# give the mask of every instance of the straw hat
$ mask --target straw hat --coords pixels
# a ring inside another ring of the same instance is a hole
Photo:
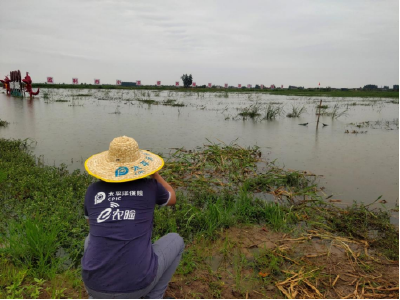
[[[156,172],[162,168],[164,164],[163,158],[148,151],[139,149],[137,142],[133,138],[122,136],[113,139],[109,146],[109,150],[94,155],[88,158],[85,162],[85,168],[89,174],[106,182],[122,182],[131,181],[143,178]]]

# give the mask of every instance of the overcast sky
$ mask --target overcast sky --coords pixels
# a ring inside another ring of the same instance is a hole
[[[73,76],[81,82],[93,83],[94,78],[99,78],[102,83],[115,83],[116,78],[125,81],[142,80],[142,84],[155,84],[158,79],[164,84],[173,84],[185,73],[192,74],[195,82],[199,85],[210,83],[221,85],[254,84],[315,87],[320,82],[321,86],[342,87],[359,87],[366,84],[391,85],[399,83],[399,0],[370,1],[366,0],[264,1],[165,1],[35,0],[1,1],[0,24],[0,74],[3,78],[9,71],[20,69],[23,74],[28,70],[34,82],[44,82],[47,76],[53,76],[56,83],[71,83]]]

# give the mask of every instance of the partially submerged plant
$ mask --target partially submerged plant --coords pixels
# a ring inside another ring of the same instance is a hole
[[[89,94],[78,94],[73,96],[80,97],[90,97],[93,95]]]
[[[300,115],[304,112],[306,112],[306,107],[303,105],[302,107],[298,106],[292,105],[292,112],[288,113],[287,116],[287,117],[292,118],[300,117]]]
[[[277,105],[279,106],[275,106],[270,104],[267,106],[266,113],[263,119],[266,120],[272,120],[279,116],[284,112],[283,107],[284,106]]]
[[[327,109],[330,107],[327,105],[317,105],[317,107],[315,108],[320,109]]]
[[[159,103],[158,101],[150,99],[137,99],[137,101],[148,104],[149,105],[158,105]]]
[[[339,104],[335,104],[331,112],[327,113],[333,118],[331,119],[336,119],[340,117],[341,116],[345,115],[348,110],[348,108],[347,108],[343,110],[338,110],[340,109]]]
[[[240,116],[245,120],[248,118],[254,119],[262,114],[260,112],[261,108],[260,104],[256,102],[248,107],[241,109],[241,112],[237,115]]]
[[[168,106],[177,107],[181,107],[186,106],[182,103],[177,103],[176,101],[178,100],[172,99],[167,99],[166,101],[162,102],[163,105]]]
[[[4,120],[1,120],[0,118],[0,127],[5,127],[9,125],[9,122],[8,122]]]

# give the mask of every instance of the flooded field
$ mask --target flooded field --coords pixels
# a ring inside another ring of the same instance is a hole
[[[32,100],[8,97],[0,93],[0,119],[9,122],[8,126],[0,128],[0,138],[24,139],[29,138],[37,142],[34,151],[42,163],[50,165],[67,164],[69,170],[83,169],[83,162],[92,154],[106,150],[113,137],[124,135],[134,137],[142,148],[164,154],[173,153],[175,148],[193,149],[208,143],[236,143],[244,147],[258,145],[265,159],[285,168],[302,170],[318,175],[320,185],[325,187],[324,192],[329,200],[341,200],[340,203],[349,204],[354,200],[370,203],[382,195],[380,205],[392,208],[398,205],[399,189],[399,138],[398,123],[399,113],[398,100],[386,99],[337,98],[278,96],[255,93],[212,93],[138,91],[104,90],[41,90],[41,96]],[[317,131],[316,126],[319,109],[321,122]],[[323,99],[321,109],[317,107]]]

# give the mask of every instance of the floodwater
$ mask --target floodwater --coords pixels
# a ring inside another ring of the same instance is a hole
[[[288,169],[304,170],[321,176],[318,184],[325,187],[326,198],[342,200],[343,204],[350,204],[355,200],[369,204],[381,196],[387,208],[393,208],[398,204],[399,192],[399,132],[398,128],[399,104],[392,103],[392,99],[330,98],[317,98],[236,93],[210,93],[103,90],[70,90],[42,89],[39,97],[32,100],[15,98],[0,94],[0,119],[11,123],[6,127],[0,127],[0,137],[18,139],[30,138],[38,142],[33,151],[45,164],[52,165],[66,164],[70,170],[83,169],[83,162],[91,155],[108,149],[109,144],[114,137],[125,135],[135,138],[140,147],[158,153],[168,154],[176,148],[194,149],[210,142],[230,144],[234,142],[244,147],[257,145],[261,148],[264,158]],[[339,113],[348,110],[337,119],[327,115],[320,116],[320,127],[316,131],[316,107],[322,99],[324,105],[329,105],[325,112],[332,112],[336,103]],[[282,107],[284,112],[274,120],[261,120],[269,104]],[[254,105],[261,109],[261,116],[255,120],[238,116],[242,109]],[[297,118],[285,117],[294,107],[306,107],[306,111]],[[185,106],[175,107],[160,104],[169,98]],[[159,100],[160,105],[151,105],[137,100]],[[298,124],[309,123],[305,127]],[[57,102],[65,99],[69,102]],[[329,125],[323,127],[321,123]]]

